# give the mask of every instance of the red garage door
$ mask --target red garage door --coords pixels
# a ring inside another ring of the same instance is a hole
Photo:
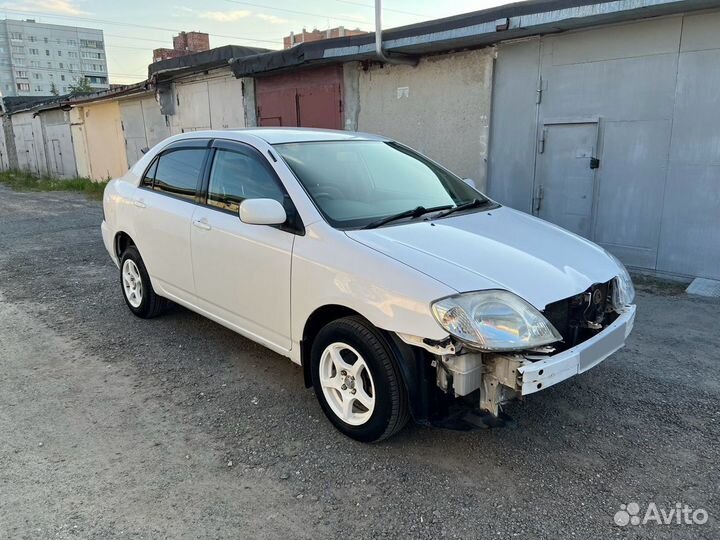
[[[256,79],[256,97],[258,104],[258,125],[263,126],[285,126],[342,129],[342,66],[329,66],[327,67]]]

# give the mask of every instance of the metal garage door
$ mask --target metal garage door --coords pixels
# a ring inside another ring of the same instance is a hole
[[[592,238],[592,221],[595,173],[598,163],[595,158],[596,154],[598,126],[597,122],[545,122],[540,140],[539,153],[536,165],[536,191],[534,212],[539,216],[587,238]]]
[[[256,79],[256,97],[258,104],[258,124],[262,126],[285,126],[342,129],[342,68],[338,66],[327,67]]]

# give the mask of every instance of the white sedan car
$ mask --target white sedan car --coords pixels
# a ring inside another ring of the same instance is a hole
[[[121,289],[128,308],[143,319],[159,315],[170,300],[215,321],[301,364],[306,386],[313,386],[324,413],[341,432],[364,442],[380,441],[399,431],[411,416],[416,422],[465,430],[504,424],[503,405],[588,370],[622,347],[632,328],[635,312],[633,283],[622,264],[599,246],[532,216],[499,205],[438,164],[395,141],[378,136],[338,131],[299,129],[252,129],[194,132],[171,137],[152,149],[122,177],[111,181],[105,189],[102,234],[106,248],[120,270]]]

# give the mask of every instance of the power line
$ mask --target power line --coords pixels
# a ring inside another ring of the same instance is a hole
[[[322,18],[325,19],[339,21],[343,22],[352,21],[356,23],[362,23],[367,24],[368,20],[350,17],[339,18],[335,17],[331,17],[326,14],[315,13],[289,9],[253,3],[240,0],[224,0],[234,4],[244,5],[288,13]]]
[[[431,15],[422,14],[414,12],[405,11],[391,8],[383,7],[382,10],[385,11],[414,16],[422,18],[431,18]],[[360,2],[356,2],[348,0],[335,0],[336,2],[341,3],[365,7],[370,9],[374,9],[374,6]]]
[[[4,11],[13,13],[26,14],[37,16],[42,16],[52,18],[56,18],[76,20],[120,26],[125,26],[139,28],[172,32],[181,32],[181,30],[169,28],[114,21],[108,21],[108,20],[74,16],[58,15],[31,11],[12,9],[4,9]],[[277,41],[272,40],[251,38],[247,37],[218,34],[208,34],[208,36],[249,41],[261,42],[277,44]]]

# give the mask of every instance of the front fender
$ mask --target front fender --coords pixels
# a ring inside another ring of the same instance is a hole
[[[363,316],[379,329],[420,336],[435,340],[443,340],[449,335],[434,319],[430,307],[432,301],[457,292],[446,285],[410,267],[372,249],[356,242],[325,224],[308,225],[305,236],[297,237],[293,250],[292,277],[292,337],[294,345],[300,343],[306,321],[317,309],[327,305],[343,306]]]

